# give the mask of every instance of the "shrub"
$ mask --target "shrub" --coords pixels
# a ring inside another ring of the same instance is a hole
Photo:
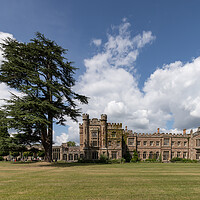
[[[40,157],[44,157],[45,156],[45,152],[43,151],[39,151],[37,155]]]
[[[3,161],[4,160],[3,156],[0,156],[0,161]]]
[[[100,163],[108,163],[108,158],[105,154],[101,154],[100,157]]]
[[[125,153],[124,157],[126,161],[126,162],[130,162],[131,158],[131,156],[129,152],[130,151],[126,151],[126,155]]]
[[[175,157],[173,158],[169,161],[174,162],[178,162],[191,163],[196,163],[199,161],[195,160],[188,159]]]
[[[0,156],[5,156],[9,155],[9,151],[0,151]]]
[[[14,158],[15,157],[19,156],[19,152],[11,152],[11,154]]]
[[[126,160],[123,158],[121,158],[120,161],[121,164],[125,163]]]
[[[155,159],[146,159],[145,162],[159,162]]]
[[[140,157],[139,159],[138,154],[136,150],[134,150],[133,155],[133,156],[130,162],[134,162],[132,163],[139,162],[140,161]]]

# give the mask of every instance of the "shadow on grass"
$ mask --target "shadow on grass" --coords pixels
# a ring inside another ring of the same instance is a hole
[[[109,164],[101,163],[85,163],[71,162],[72,163],[64,162],[56,162],[51,163],[47,163],[45,166],[45,164],[41,164],[41,166],[56,167],[71,167],[82,166],[86,166],[101,165],[107,165]]]
[[[51,162],[51,163],[40,161],[26,161],[28,162],[21,161],[13,162],[7,161],[14,165],[33,165],[37,164],[38,167],[69,167],[84,166],[102,165],[107,165],[109,164],[101,163],[86,163],[70,162],[72,163],[64,162]]]

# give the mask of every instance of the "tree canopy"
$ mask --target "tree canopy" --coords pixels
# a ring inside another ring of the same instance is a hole
[[[52,158],[52,140],[53,122],[56,122],[57,124],[64,125],[65,120],[65,116],[69,116],[73,120],[77,121],[77,117],[81,115],[81,110],[77,106],[77,102],[88,103],[88,99],[83,95],[78,94],[72,90],[75,83],[74,75],[76,68],[72,66],[72,62],[69,62],[65,57],[67,51],[53,41],[49,40],[42,34],[38,32],[35,38],[31,39],[29,43],[22,43],[14,39],[8,38],[0,45],[3,52],[4,61],[0,69],[0,82],[4,82],[10,87],[15,89],[21,93],[21,95],[16,95],[12,94],[12,98],[8,100],[4,106],[4,112],[6,112],[7,124],[9,128],[15,128],[18,132],[18,138],[20,138],[24,141],[31,142],[41,141],[45,150],[45,159],[50,162]]]

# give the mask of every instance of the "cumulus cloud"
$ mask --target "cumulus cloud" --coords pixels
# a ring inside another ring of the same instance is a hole
[[[1,99],[8,99],[10,96],[10,91],[13,92],[15,91],[13,90],[12,90],[3,83],[1,83],[0,86],[0,93],[1,91],[0,100],[0,106],[3,105],[4,101]],[[8,33],[0,32],[0,43],[3,43],[5,39],[9,37],[10,38],[14,38],[13,35]],[[0,68],[2,63],[3,59],[2,52],[0,49]]]
[[[84,62],[86,69],[85,73],[79,77],[79,80],[74,88],[77,93],[84,94],[90,98],[88,105],[81,105],[83,113],[88,113],[91,118],[98,117],[103,113],[108,114],[108,122],[122,122],[124,126],[128,124],[128,128],[136,132],[155,132],[159,126],[163,132],[180,132],[180,130],[186,128],[188,133],[190,128],[194,128],[199,126],[200,116],[200,92],[199,88],[200,82],[200,56],[187,63],[183,63],[179,61],[162,66],[156,70],[146,81],[143,89],[139,89],[137,79],[138,75],[135,69],[135,62],[142,49],[148,44],[150,44],[155,40],[155,36],[149,31],[144,31],[140,34],[133,36],[129,30],[131,24],[124,18],[122,24],[112,28],[113,33],[107,34],[107,41],[103,44],[101,40],[96,41],[96,46],[101,45],[100,51],[90,58],[85,59]],[[67,119],[68,132],[54,137],[56,144],[60,144],[71,140],[79,143],[79,131],[78,124]],[[0,84],[1,97],[7,98],[9,89],[4,84]],[[167,124],[169,121],[174,123],[172,129],[168,130]],[[1,39],[4,37],[0,35]]]
[[[140,52],[140,49],[144,48],[146,44],[150,44],[156,39],[150,31],[143,31],[142,33],[132,37],[129,29],[131,25],[124,19],[121,25],[117,27],[113,27],[114,33],[107,35],[107,41],[103,46],[102,51],[90,58],[84,60],[86,71],[80,78],[78,83],[74,89],[78,92],[90,97],[89,105],[81,105],[84,113],[89,113],[91,118],[96,117],[100,117],[100,114],[104,113],[108,114],[108,121],[113,122],[121,122],[129,128],[136,132],[155,132],[159,126],[163,132],[179,132],[184,128],[189,129],[199,126],[200,114],[200,92],[199,88],[200,82],[200,56],[189,63],[183,63],[179,61],[162,66],[155,71],[146,81],[142,90],[138,88],[137,77],[135,70],[135,62]],[[168,129],[167,124],[169,121],[174,123],[172,129]],[[78,127],[76,124],[68,124],[73,127]],[[78,139],[78,128],[75,131]]]
[[[95,46],[100,46],[102,42],[102,40],[100,39],[93,39],[92,42]]]

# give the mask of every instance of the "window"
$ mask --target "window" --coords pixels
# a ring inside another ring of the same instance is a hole
[[[169,146],[169,138],[164,138],[164,145]]]
[[[187,146],[187,142],[184,142],[184,146]]]
[[[152,150],[149,154],[149,159],[153,159],[153,153]]]
[[[200,139],[197,139],[196,142],[196,146],[200,146]]]
[[[117,141],[117,146],[120,146],[120,141]]]
[[[150,146],[153,146],[153,141],[150,141]]]
[[[196,155],[196,159],[199,160],[200,158],[200,152],[197,152]]]
[[[115,138],[116,136],[116,132],[112,132],[112,137]]]
[[[137,141],[137,145],[139,146],[140,145],[140,141]]]
[[[108,141],[108,145],[111,146],[111,141]]]
[[[67,155],[65,154],[63,154],[63,160],[67,160]]]
[[[97,138],[97,134],[98,136],[97,132],[92,132],[92,136],[93,138]]]
[[[156,141],[156,146],[159,146],[160,144],[160,142],[158,141]]]
[[[163,160],[169,160],[169,151],[164,151],[163,154]]]
[[[175,142],[173,140],[172,142],[172,146],[174,146]]]
[[[73,155],[71,154],[69,154],[69,160],[73,160]]]
[[[130,146],[134,145],[134,138],[128,138],[128,145],[132,145]]]
[[[187,152],[183,152],[183,158],[186,158],[187,156]]]
[[[92,141],[92,145],[93,147],[97,147],[97,141]]]
[[[178,146],[180,146],[181,142],[179,140],[178,142]]]
[[[92,152],[92,159],[98,159],[98,152]]]
[[[75,154],[74,156],[74,160],[78,160],[78,154]]]
[[[159,159],[159,152],[156,152],[156,159]]]
[[[144,141],[143,144],[145,147],[147,145],[147,141]]]
[[[143,152],[143,159],[146,159],[146,152]]]
[[[112,159],[117,159],[117,153],[118,152],[112,151],[111,155]]]
[[[177,158],[180,158],[180,152],[177,152]]]

